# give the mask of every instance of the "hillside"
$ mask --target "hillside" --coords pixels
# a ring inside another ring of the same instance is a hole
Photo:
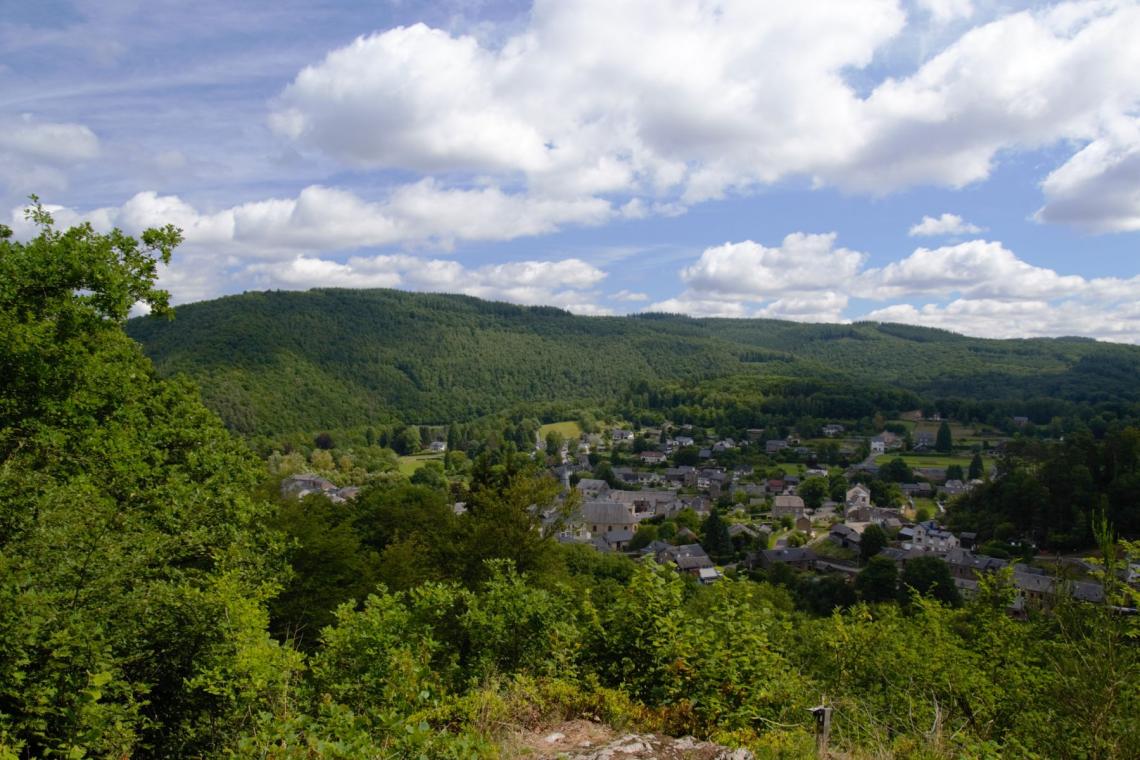
[[[395,421],[445,423],[497,412],[520,402],[609,403],[636,381],[678,381],[735,375],[778,377],[826,376],[835,380],[903,387],[930,397],[1014,398],[1044,396],[1100,402],[1137,401],[1140,396],[1132,380],[1140,369],[1140,348],[1073,339],[991,340],[969,338],[943,331],[892,324],[815,325],[773,320],[695,319],[677,316],[580,317],[550,307],[524,307],[461,296],[385,290],[322,289],[309,291],[248,293],[180,307],[173,322],[150,318],[131,319],[127,333],[140,342],[162,375],[185,373],[200,384],[205,401],[235,430],[244,434],[271,434]]]

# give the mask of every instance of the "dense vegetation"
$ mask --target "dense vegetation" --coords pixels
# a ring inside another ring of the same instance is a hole
[[[1027,440],[1011,443],[1000,463],[998,475],[956,502],[950,514],[952,528],[978,532],[980,540],[996,539],[1004,541],[1023,536],[1030,538],[1039,545],[1062,550],[1069,550],[1091,545],[1096,514],[1105,514],[1124,535],[1140,535],[1140,428],[1128,428],[1107,433],[1099,442],[1088,434],[1077,434],[1055,444]]]
[[[503,728],[581,716],[750,745],[766,757],[803,757],[811,752],[809,707],[824,693],[835,707],[833,745],[853,756],[1126,758],[1140,755],[1137,622],[1104,606],[1061,606],[1022,624],[1006,616],[1008,587],[1000,576],[961,608],[913,593],[818,616],[796,610],[786,590],[744,577],[704,588],[666,567],[554,544],[532,528],[559,488],[509,442],[487,447],[470,465],[466,514],[452,512],[446,479],[393,476],[369,484],[350,507],[317,500],[283,501],[262,467],[183,381],[162,379],[123,330],[127,310],[140,300],[165,313],[167,295],[154,289],[155,257],[166,258],[179,239],[175,229],[145,232],[142,244],[118,233],[98,235],[88,226],[57,233],[39,208],[40,237],[22,245],[0,226],[0,439],[0,757],[289,758],[495,757]],[[1117,583],[1111,542],[1102,529],[1110,602],[1135,606],[1134,593]]]
[[[610,405],[639,383],[690,383],[701,379],[735,377],[765,398],[812,388],[813,408],[820,414],[857,418],[876,404],[873,396],[897,394],[899,402],[937,404],[960,419],[1008,420],[1011,415],[1027,415],[1037,425],[1083,410],[1116,417],[1140,404],[1140,388],[1133,382],[1140,368],[1140,348],[1075,339],[981,340],[930,329],[887,324],[811,325],[771,320],[694,319],[660,314],[613,318],[579,317],[549,307],[523,307],[459,296],[380,290],[315,290],[307,292],[249,293],[181,307],[176,321],[147,318],[132,320],[127,328],[165,376],[184,372],[200,384],[204,400],[233,430],[246,435],[274,435],[402,422],[449,424],[507,410],[520,403],[556,400],[565,404]]]

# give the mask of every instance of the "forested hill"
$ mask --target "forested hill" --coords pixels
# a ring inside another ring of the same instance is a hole
[[[1095,402],[1140,401],[1134,379],[1140,371],[1140,348],[1077,339],[981,340],[942,331],[894,324],[815,325],[773,320],[695,319],[677,316],[580,317],[550,307],[524,307],[461,296],[385,290],[322,289],[305,292],[248,293],[179,307],[174,321],[139,317],[128,324],[128,334],[140,341],[162,374],[185,373],[200,383],[205,400],[236,431],[247,434],[270,434],[388,422],[446,423],[498,412],[520,402],[606,403],[617,398],[635,381],[679,381],[731,375],[810,377],[907,388],[929,397],[1003,398],[1045,396]]]

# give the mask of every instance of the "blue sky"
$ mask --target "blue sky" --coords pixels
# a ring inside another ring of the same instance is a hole
[[[537,2],[165,2],[161,0],[0,0],[0,211],[21,236],[31,234],[20,211],[29,192],[39,193],[63,225],[81,220],[134,232],[169,221],[185,229],[186,241],[161,279],[180,303],[251,289],[338,286],[447,291],[605,315],[649,310],[822,321],[872,319],[930,325],[982,336],[1082,335],[1140,344],[1140,5],[1106,0],[1052,4],[977,0],[821,0],[798,4],[760,0],[549,0]]]

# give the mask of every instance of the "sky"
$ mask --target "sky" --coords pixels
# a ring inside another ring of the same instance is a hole
[[[532,2],[351,0],[0,0],[0,217],[24,239],[35,233],[23,215],[29,193],[38,194],[62,227],[86,220],[99,230],[178,225],[186,238],[159,280],[179,304],[250,290],[367,286],[451,292],[599,315],[649,311],[831,322],[874,320],[926,325],[984,337],[1082,336],[1140,344],[1140,3],[1096,0],[1053,4],[992,0],[545,0]]]

